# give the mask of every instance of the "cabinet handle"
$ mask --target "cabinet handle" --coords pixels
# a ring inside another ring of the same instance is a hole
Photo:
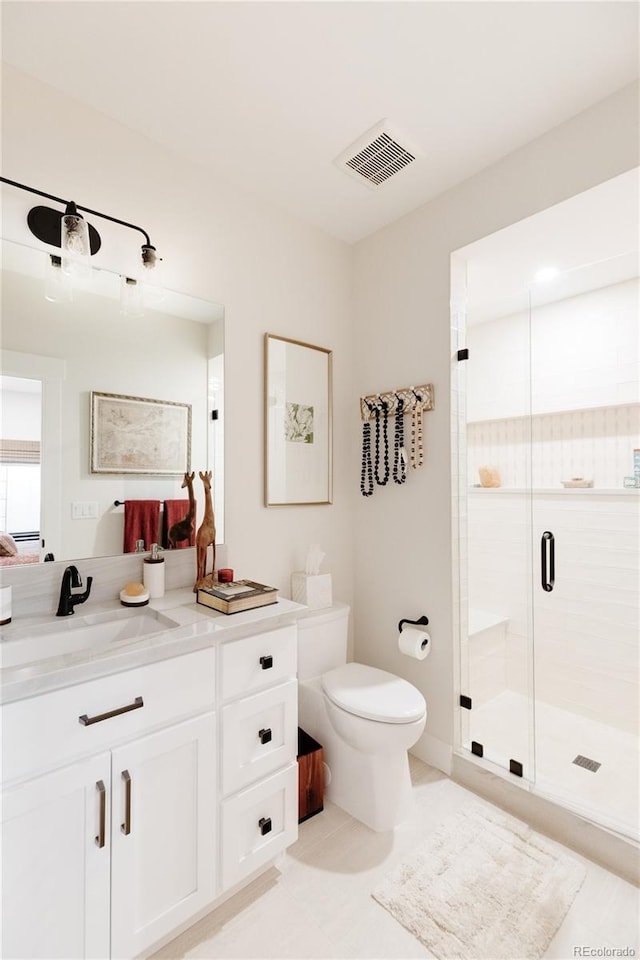
[[[104,782],[100,780],[96,782],[96,787],[99,793],[100,802],[99,821],[99,830],[98,834],[95,838],[95,843],[99,848],[103,848],[105,844],[106,807],[106,792]]]
[[[273,657],[270,655],[266,656],[261,656],[259,661],[263,670],[269,669],[273,667]]]
[[[124,770],[121,775],[125,785],[125,817],[124,821],[121,825],[121,830],[125,835],[129,835],[131,831],[131,777],[128,770]]]
[[[79,716],[79,723],[86,726],[109,719],[116,716],[144,707],[143,698],[140,696],[135,698],[133,703],[93,717],[90,717],[86,714]]]
[[[266,744],[272,740],[272,732],[270,728],[264,728],[259,731],[259,736],[261,744]]]
[[[260,829],[261,835],[265,835],[272,831],[272,823],[271,818],[263,818],[258,821],[258,825]]]

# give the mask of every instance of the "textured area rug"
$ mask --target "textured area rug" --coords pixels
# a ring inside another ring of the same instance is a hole
[[[436,957],[466,960],[489,960],[542,957],[563,920],[586,875],[584,866],[550,841],[535,832],[524,823],[500,811],[476,805],[466,811],[451,817],[408,859],[401,863],[373,892],[373,897],[383,906]]]

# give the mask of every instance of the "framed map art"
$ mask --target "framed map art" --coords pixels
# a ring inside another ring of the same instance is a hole
[[[191,441],[191,404],[96,392],[91,392],[90,473],[168,476],[181,475],[190,471]]]

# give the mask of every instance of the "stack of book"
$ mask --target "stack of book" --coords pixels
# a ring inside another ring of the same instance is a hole
[[[214,582],[211,587],[199,588],[197,592],[197,602],[225,614],[230,614],[276,603],[278,598],[278,589],[248,580],[240,580],[226,583]]]

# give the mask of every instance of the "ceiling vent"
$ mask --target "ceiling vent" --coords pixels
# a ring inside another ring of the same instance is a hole
[[[420,152],[403,137],[391,128],[385,119],[364,134],[337,157],[335,163],[352,176],[371,187],[378,187],[403,170],[420,156]]]

